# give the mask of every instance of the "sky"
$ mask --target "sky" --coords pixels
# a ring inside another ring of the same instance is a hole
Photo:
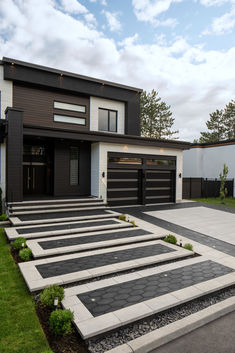
[[[209,114],[217,109],[222,109],[230,101],[235,98],[235,0],[67,0],[0,0],[0,57],[4,56],[78,73],[137,87],[148,91],[155,89],[161,98],[170,106],[175,119],[174,130],[179,129],[180,140],[192,141],[200,136],[200,131],[206,131],[205,123],[209,118]]]

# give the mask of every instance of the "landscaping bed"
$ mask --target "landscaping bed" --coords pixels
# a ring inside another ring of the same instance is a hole
[[[49,318],[52,311],[47,307],[41,304],[40,300],[37,300],[36,305],[36,311],[40,322],[48,341],[50,346],[54,353],[89,353],[83,340],[79,336],[76,330],[72,327],[72,332],[63,336],[57,336],[52,333],[49,326]]]

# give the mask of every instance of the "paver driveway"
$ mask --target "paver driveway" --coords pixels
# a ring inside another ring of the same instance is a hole
[[[201,206],[195,207],[176,209],[172,209],[146,212],[147,214],[184,227],[200,233],[208,235],[217,239],[225,241],[231,244],[235,245],[235,214],[223,211]]]

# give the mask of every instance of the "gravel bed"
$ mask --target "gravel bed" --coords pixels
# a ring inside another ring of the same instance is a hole
[[[192,301],[174,308],[152,316],[129,325],[104,335],[106,337],[99,337],[95,339],[87,340],[88,348],[91,353],[102,353],[113,348],[150,332],[157,329],[188,316],[189,315],[199,311],[228,298],[235,295],[235,285],[230,287],[219,291],[214,293]]]

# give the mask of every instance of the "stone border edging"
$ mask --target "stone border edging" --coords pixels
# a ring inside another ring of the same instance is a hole
[[[164,345],[182,336],[215,320],[220,318],[225,315],[235,310],[235,297],[232,297],[225,300],[200,311],[190,315],[182,319],[160,328],[135,339],[128,342],[113,349],[106,351],[106,353],[147,353]]]

